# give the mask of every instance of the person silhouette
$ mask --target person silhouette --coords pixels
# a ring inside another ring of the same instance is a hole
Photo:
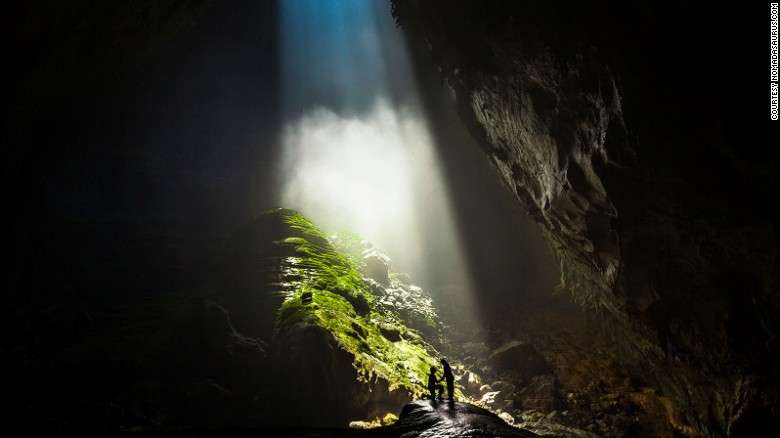
[[[443,357],[440,361],[443,367],[443,375],[441,380],[445,380],[446,381],[448,396],[448,400],[453,400],[454,396],[454,376],[450,367],[447,361]]]
[[[436,370],[432,365],[430,368],[430,373],[428,377],[428,389],[430,392],[430,399],[433,400],[437,398],[435,394],[438,389],[438,399],[441,400],[443,399],[443,391],[444,389],[442,385],[438,383],[441,379],[437,379],[435,374]]]

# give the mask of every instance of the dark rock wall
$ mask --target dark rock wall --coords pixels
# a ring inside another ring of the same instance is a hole
[[[3,31],[4,87],[2,131],[2,187],[7,213],[4,218],[11,261],[4,266],[4,275],[8,280],[7,290],[0,299],[3,322],[26,317],[48,301],[62,301],[99,292],[105,277],[116,277],[119,254],[110,254],[118,246],[129,252],[140,246],[138,236],[160,231],[163,227],[150,231],[154,224],[122,224],[113,229],[94,223],[75,223],[62,208],[58,196],[64,185],[80,188],[81,210],[71,216],[88,215],[100,200],[122,198],[121,193],[95,183],[114,173],[126,172],[136,147],[119,140],[102,143],[102,133],[117,130],[117,98],[138,82],[145,62],[204,10],[207,0],[196,0],[171,4],[117,0],[95,3],[42,0],[2,6],[0,14]],[[150,273],[161,264],[144,248],[134,255],[132,263],[151,267],[125,284],[114,287],[122,292],[137,286],[138,276],[157,277],[159,272]],[[170,242],[156,242],[155,253],[168,244],[176,245],[172,236],[165,236]]]
[[[767,39],[756,31],[768,16],[746,7],[738,11],[695,2],[665,4],[650,2],[499,2],[394,0],[393,14],[412,36],[412,45],[423,48],[438,68],[457,105],[458,112],[506,182],[556,250],[564,286],[592,318],[600,322],[634,373],[679,403],[687,421],[701,434],[738,434],[737,424],[756,431],[777,428],[776,403],[750,393],[751,379],[758,378],[775,392],[778,324],[776,220],[763,207],[777,201],[776,152],[768,147],[777,129],[770,125],[758,85],[765,56],[752,56]],[[757,412],[752,415],[733,408],[734,403]]]

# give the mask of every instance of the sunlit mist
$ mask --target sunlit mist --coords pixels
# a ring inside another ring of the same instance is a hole
[[[395,27],[386,1],[339,0],[327,2],[282,2],[282,63],[284,87],[283,99],[286,122],[283,134],[281,201],[284,206],[299,210],[327,230],[356,232],[385,250],[393,260],[394,266],[419,277],[427,277],[426,260],[434,254],[440,260],[446,257],[450,275],[447,281],[469,290],[468,272],[456,237],[455,228],[432,138],[419,103],[400,29]]]
[[[418,195],[426,194],[430,197],[443,195],[440,184],[433,175],[425,172],[434,166],[430,145],[430,137],[419,115],[408,111],[392,109],[385,100],[377,100],[374,106],[363,114],[347,117],[341,117],[328,108],[316,108],[285,128],[284,136],[284,162],[286,181],[283,196],[286,205],[292,205],[305,211],[314,217],[327,228],[352,230],[377,243],[391,244],[395,241],[408,240],[419,242],[418,223],[421,218],[415,207]],[[403,258],[420,259],[419,246],[406,249]]]

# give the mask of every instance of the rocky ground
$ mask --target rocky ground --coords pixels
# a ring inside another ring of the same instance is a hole
[[[464,395],[471,401],[494,412],[509,423],[545,436],[563,437],[574,436],[592,437],[653,436],[696,436],[695,432],[682,418],[679,410],[671,399],[660,394],[645,382],[630,378],[616,351],[610,346],[602,327],[586,320],[581,310],[561,303],[541,309],[533,307],[508,311],[496,310],[483,326],[463,325],[458,323],[459,319],[443,311],[444,350],[458,361],[455,372]]]

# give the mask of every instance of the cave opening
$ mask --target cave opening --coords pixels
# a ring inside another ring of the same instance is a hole
[[[472,150],[478,148],[457,117],[431,64],[420,52],[412,64],[402,30],[396,27],[383,2],[334,2],[326,4],[294,4],[281,7],[283,103],[286,112],[280,173],[281,204],[302,210],[327,229],[350,229],[399,256],[395,263],[427,284],[462,282],[457,273],[463,271],[467,285],[470,267],[465,265],[459,241],[470,241],[474,246],[483,234],[483,249],[493,247],[503,233],[508,243],[497,251],[507,251],[516,244],[514,257],[532,259],[545,250],[534,229],[524,219],[522,232],[495,223],[503,215],[511,222],[517,220],[523,213],[505,193],[485,158]],[[549,276],[550,260],[524,272]],[[525,245],[530,256],[517,255],[523,250],[519,233],[531,233]],[[510,259],[512,255],[491,256],[487,264],[498,265],[501,258]],[[475,218],[456,232],[460,216]],[[527,287],[545,294],[532,278]],[[454,236],[459,231],[469,236]]]
[[[280,205],[299,210],[325,230],[352,230],[388,253],[395,269],[407,274],[457,314],[462,327],[480,324],[496,312],[555,301],[549,298],[558,281],[554,258],[536,229],[510,195],[456,115],[433,66],[423,53],[410,54],[402,30],[396,26],[385,3],[340,1],[324,3],[282,3],[279,10],[281,101],[284,116],[279,169]]]
[[[433,64],[423,52],[406,43],[404,31],[396,25],[385,2],[339,1],[335,2],[281,3],[279,12],[282,130],[277,178],[280,189],[279,205],[299,211],[325,231],[351,231],[367,241],[357,255],[370,264],[368,273],[381,257],[380,268],[410,280],[408,293],[432,297],[434,317],[441,330],[435,335],[428,333],[438,355],[447,355],[465,379],[461,394],[478,403],[491,386],[483,383],[514,378],[512,385],[552,371],[530,344],[536,333],[513,320],[524,320],[527,325],[548,326],[563,311],[570,320],[580,318],[580,313],[566,297],[553,296],[560,276],[553,254],[537,228],[513,198],[458,117]],[[406,311],[394,291],[404,289],[381,272],[377,295],[381,312]],[[509,377],[493,370],[518,366],[512,360],[525,360],[527,369]],[[315,302],[326,281],[321,281],[312,289],[302,286],[307,299]],[[330,241],[337,245],[344,236],[334,233]],[[287,300],[296,300],[297,295],[289,293]],[[411,307],[420,298],[409,298]]]

